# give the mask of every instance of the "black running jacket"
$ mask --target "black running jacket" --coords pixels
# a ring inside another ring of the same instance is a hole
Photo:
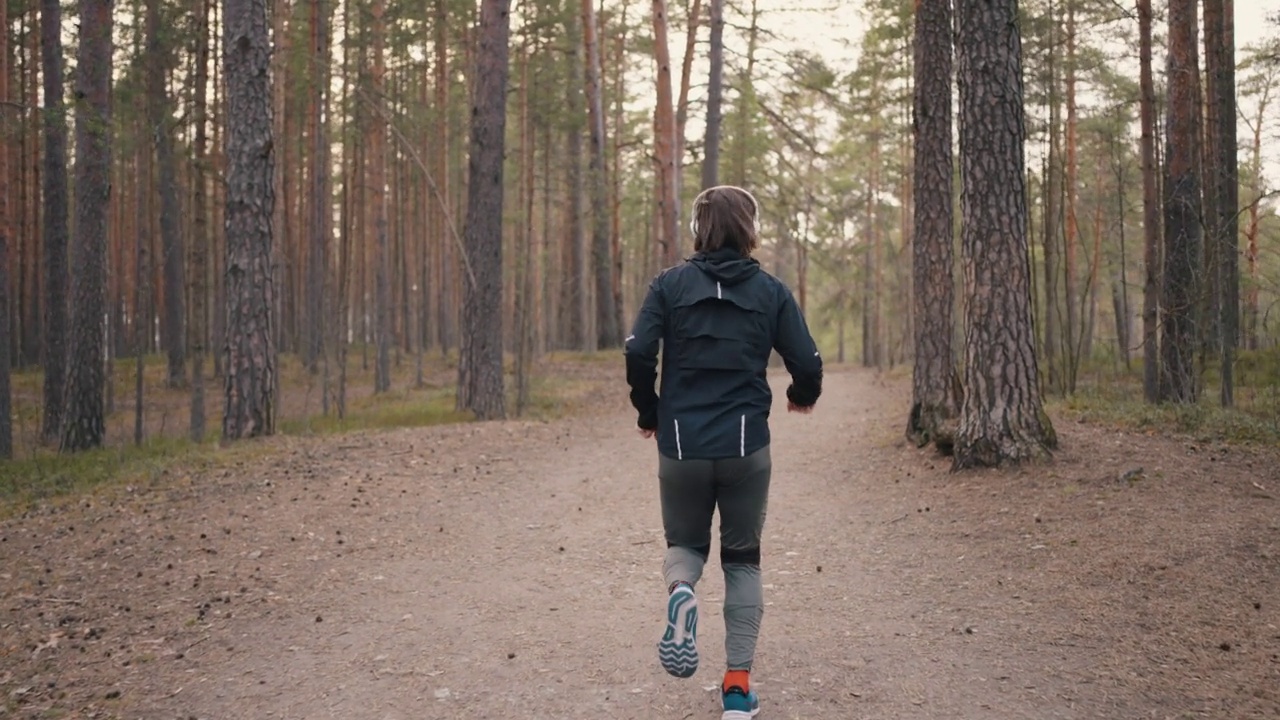
[[[821,392],[822,360],[803,317],[788,287],[760,267],[759,263],[728,248],[707,254],[698,253],[680,265],[665,270],[653,280],[625,346],[626,374],[639,428],[656,430],[659,452],[675,459],[717,459],[746,456],[770,443],[768,422],[773,396],[765,374],[772,350],[777,350],[793,380],[786,392],[789,401],[804,407],[815,405]],[[655,392],[660,342],[662,350],[661,393]]]

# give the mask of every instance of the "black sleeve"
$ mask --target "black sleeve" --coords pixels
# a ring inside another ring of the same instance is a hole
[[[823,367],[821,357],[801,312],[791,293],[784,288],[777,320],[777,333],[774,346],[783,359],[785,366],[793,380],[786,392],[788,400],[801,407],[809,407],[815,405],[822,391]]]
[[[630,399],[638,414],[637,427],[648,430],[656,429],[658,425],[658,395],[655,390],[659,347],[664,331],[664,315],[662,294],[659,280],[655,279],[652,283],[630,334],[625,341],[626,378],[630,388]]]

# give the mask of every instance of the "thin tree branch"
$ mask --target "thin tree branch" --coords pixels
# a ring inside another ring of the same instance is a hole
[[[458,247],[467,276],[473,290],[477,288],[478,283],[462,238],[456,227],[446,200],[442,195],[430,171],[412,143],[403,133],[384,107],[379,103],[361,86],[357,83],[355,90],[362,100],[380,114],[399,143],[422,172],[439,204],[450,233]]]

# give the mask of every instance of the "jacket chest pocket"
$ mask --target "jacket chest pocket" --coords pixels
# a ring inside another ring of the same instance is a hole
[[[708,299],[677,309],[674,327],[674,353],[681,367],[694,369],[750,371],[759,370],[761,346],[767,356],[768,346],[764,315],[726,300]]]

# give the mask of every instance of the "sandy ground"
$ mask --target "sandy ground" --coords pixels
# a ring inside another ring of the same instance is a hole
[[[279,441],[267,459],[95,495],[0,522],[0,718],[399,719],[418,718],[677,719],[718,717],[717,685],[723,664],[722,581],[714,559],[700,587],[702,670],[690,681],[668,678],[657,663],[655,646],[663,627],[662,543],[652,442],[639,438],[617,377],[601,378],[600,402],[592,412],[553,422],[476,424]],[[900,439],[910,388],[863,371],[835,370],[814,415],[774,414],[774,475],[764,551],[767,610],[752,684],[762,693],[762,720],[841,718],[1239,718],[1280,717],[1280,453],[1201,445],[1185,439],[1129,434],[1054,417],[1065,447],[1051,466],[951,475],[948,462]]]

